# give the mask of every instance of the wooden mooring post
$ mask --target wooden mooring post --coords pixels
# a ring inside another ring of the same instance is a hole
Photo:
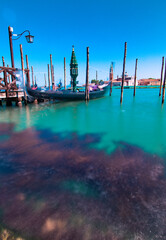
[[[161,73],[160,84],[159,97],[161,96],[161,92],[163,80],[163,76],[164,66],[164,57],[162,57],[162,62]]]
[[[46,74],[44,74],[45,84],[45,89],[47,87]]]
[[[29,67],[28,56],[26,54],[26,62],[27,72],[26,76],[27,74],[27,85],[30,89],[30,78]]]
[[[127,46],[127,42],[125,42],[124,58],[123,63],[123,70],[122,79],[121,94],[120,102],[122,105],[123,97],[123,90],[124,86],[125,74],[125,68],[126,60]]]
[[[50,89],[50,71],[49,64],[47,64],[48,70],[48,79],[49,91]]]
[[[53,89],[55,90],[55,83],[54,78],[55,80],[54,71],[54,65],[52,65],[52,71],[53,75],[52,88]]]
[[[34,88],[34,77],[33,66],[31,66],[32,78],[32,85]]]
[[[164,103],[165,97],[165,91],[166,77],[166,60],[165,63],[165,72],[164,77],[163,86],[162,99],[162,105]]]
[[[14,57],[13,50],[12,37],[12,29],[9,25],[8,29],[9,37],[10,52],[11,58],[11,63],[13,69],[14,67]],[[13,79],[12,80],[13,82]]]
[[[111,63],[110,72],[110,77],[109,75],[110,80],[109,78],[110,82],[110,97],[112,93],[113,79],[113,63]]]
[[[138,59],[136,59],[135,68],[134,82],[134,91],[133,96],[135,97],[136,90],[136,86],[137,72],[137,67]]]
[[[64,56],[64,87],[66,91],[66,58]]]
[[[87,47],[87,59],[86,74],[86,83],[85,96],[85,100],[88,101],[89,101],[89,47]]]
[[[37,82],[36,77],[35,75],[35,88],[37,86]]]
[[[50,61],[51,75],[52,89],[54,89],[54,69],[52,63],[52,54],[50,54]]]
[[[20,48],[21,60],[22,74],[24,89],[24,100],[25,106],[27,103],[27,98],[25,88],[25,80],[24,67],[24,62],[23,55],[22,44],[20,44]]]
[[[8,106],[12,105],[11,101],[9,99],[9,93],[7,79],[7,74],[6,70],[3,71],[4,75],[4,80],[6,88],[6,92],[5,90],[6,94],[6,105]],[[2,57],[3,67],[5,67],[5,64],[4,57]]]
[[[5,67],[5,63],[3,55],[2,57],[2,61],[3,67]]]
[[[39,101],[40,103],[39,99],[35,98],[34,103],[34,104],[38,104]],[[37,87],[37,84],[36,77],[35,75],[35,80],[34,87]]]

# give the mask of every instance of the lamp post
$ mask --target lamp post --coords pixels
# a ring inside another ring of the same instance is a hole
[[[28,32],[29,34],[25,36],[28,43],[33,43],[34,38],[35,37],[31,35],[29,30],[26,30],[20,34],[13,34],[13,28],[9,26],[8,28],[9,38],[10,49],[11,59],[12,68],[14,68],[14,58],[13,49],[13,45],[12,40],[16,40],[20,38],[25,32]],[[18,37],[14,39],[12,37],[14,36],[14,37]]]

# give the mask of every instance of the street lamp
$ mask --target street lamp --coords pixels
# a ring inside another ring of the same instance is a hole
[[[20,38],[25,32],[28,32],[29,34],[25,36],[28,43],[33,43],[34,39],[34,36],[31,35],[29,30],[26,30],[20,34],[13,34],[13,28],[9,26],[8,28],[9,36],[9,40],[10,48],[11,58],[12,68],[14,68],[14,60],[13,47],[12,40],[16,40]],[[18,38],[13,39],[12,36],[16,37]]]

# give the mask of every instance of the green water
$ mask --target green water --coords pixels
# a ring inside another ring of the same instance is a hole
[[[104,149],[109,152],[115,149],[116,141],[124,141],[138,146],[151,153],[155,153],[161,155],[165,155],[166,143],[165,139],[166,129],[165,118],[166,120],[166,107],[161,105],[161,98],[158,97],[159,89],[137,89],[135,100],[133,97],[133,89],[124,89],[124,97],[122,107],[120,104],[120,89],[114,89],[112,97],[107,96],[101,99],[93,100],[88,103],[82,102],[48,103],[50,102],[35,105],[33,104],[26,107],[19,108],[15,107],[1,107],[0,112],[0,122],[15,123],[15,129],[17,132],[30,127],[34,127],[37,129],[49,129],[54,133],[63,132],[64,134],[67,132],[75,132],[80,135],[90,133],[96,133],[101,135],[101,141],[94,147]]]
[[[87,102],[63,102],[59,103],[51,102],[32,104],[21,108],[0,106],[0,239],[7,239],[2,237],[7,229],[11,235],[16,234],[26,240],[71,240],[96,240],[101,239],[134,240],[138,239],[147,240],[164,240],[166,235],[165,229],[166,221],[166,200],[165,156],[166,143],[165,139],[166,129],[165,123],[166,115],[166,107],[161,105],[161,100],[158,96],[158,89],[137,89],[135,99],[132,89],[124,89],[123,105],[120,105],[120,89],[114,89],[112,96],[107,96],[103,98]]]

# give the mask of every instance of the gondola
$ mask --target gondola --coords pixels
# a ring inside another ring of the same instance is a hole
[[[35,98],[40,100],[47,99],[54,99],[64,101],[70,101],[85,100],[85,91],[81,91],[77,90],[78,91],[74,92],[71,90],[46,90],[46,91],[35,89],[27,88],[27,93],[31,96]],[[106,93],[109,88],[109,84],[107,85],[104,84],[102,87],[102,85],[97,89],[90,91],[89,92],[89,99],[94,99],[104,97]]]

